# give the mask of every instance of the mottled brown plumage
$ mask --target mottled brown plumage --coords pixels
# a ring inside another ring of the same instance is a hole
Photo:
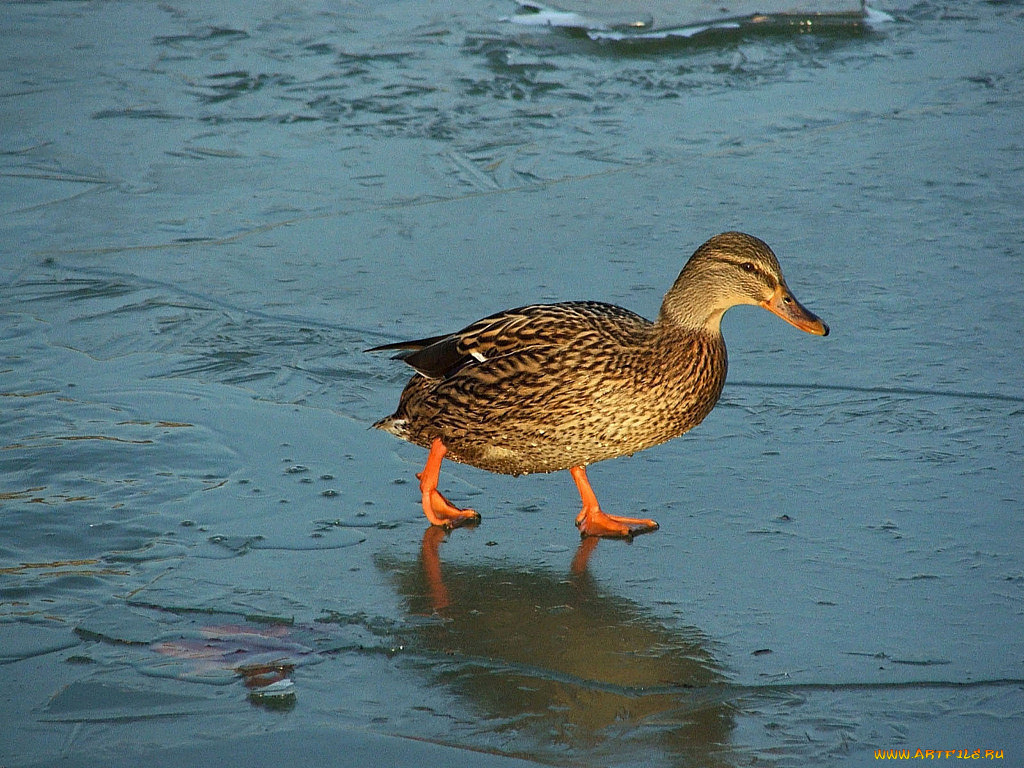
[[[514,475],[561,470],[631,453],[680,435],[704,418],[719,398],[726,372],[725,348],[720,335],[682,332],[670,325],[661,327],[621,308],[593,301],[519,307],[482,320],[457,333],[408,354],[404,360],[420,372],[407,384],[396,413],[375,425],[426,448],[439,436],[447,446],[449,458],[488,470]]]
[[[726,350],[719,324],[724,311],[740,303],[760,304],[805,331],[825,336],[828,327],[791,297],[774,254],[762,240],[731,231],[711,238],[692,255],[664,300],[657,320],[653,322],[618,306],[588,301],[530,305],[491,315],[453,334],[381,346],[373,350],[401,350],[397,356],[418,371],[403,391],[396,413],[373,425],[416,444],[431,448],[436,465],[424,482],[424,508],[427,514],[457,510],[439,496],[428,506],[427,493],[436,493],[436,472],[443,456],[487,470],[516,475],[572,469],[585,503],[581,519],[587,517],[585,465],[633,453],[677,437],[700,423],[717,402],[726,378]],[[590,530],[578,522],[585,534],[628,535],[638,529]],[[592,515],[602,514],[594,501]]]

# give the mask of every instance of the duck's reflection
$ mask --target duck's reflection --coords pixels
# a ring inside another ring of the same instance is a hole
[[[434,526],[425,532],[419,561],[380,560],[380,566],[391,574],[411,616],[409,648],[417,658],[426,659],[427,672],[435,681],[468,698],[481,715],[479,730],[500,743],[500,749],[541,756],[585,747],[591,756],[610,752],[624,756],[644,749],[645,764],[676,763],[682,758],[696,758],[701,765],[729,765],[727,742],[733,727],[733,710],[720,693],[724,678],[704,636],[694,628],[667,626],[646,613],[643,607],[601,588],[586,570],[586,562],[598,539],[585,539],[568,573],[475,564],[442,564],[438,551],[445,534]]]

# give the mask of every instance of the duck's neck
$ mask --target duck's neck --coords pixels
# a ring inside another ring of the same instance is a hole
[[[670,328],[687,332],[699,332],[716,336],[721,336],[721,318],[730,305],[727,301],[720,301],[714,292],[713,286],[695,282],[687,283],[680,278],[664,298],[656,324],[666,329]]]

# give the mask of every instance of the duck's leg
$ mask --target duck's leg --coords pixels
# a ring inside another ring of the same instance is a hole
[[[629,538],[635,535],[650,532],[658,529],[658,524],[653,520],[608,515],[601,510],[595,495],[589,483],[584,466],[577,466],[570,469],[583,503],[582,510],[576,519],[576,525],[583,536],[591,536]]]
[[[424,470],[416,475],[420,482],[423,512],[431,524],[449,529],[480,521],[480,515],[472,509],[463,509],[453,506],[437,489],[437,485],[441,464],[448,450],[440,438],[435,438],[432,442],[429,455]]]

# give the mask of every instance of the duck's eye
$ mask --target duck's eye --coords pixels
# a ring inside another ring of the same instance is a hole
[[[749,262],[742,263],[742,269],[747,272],[751,273],[755,272],[755,267],[753,263]]]

